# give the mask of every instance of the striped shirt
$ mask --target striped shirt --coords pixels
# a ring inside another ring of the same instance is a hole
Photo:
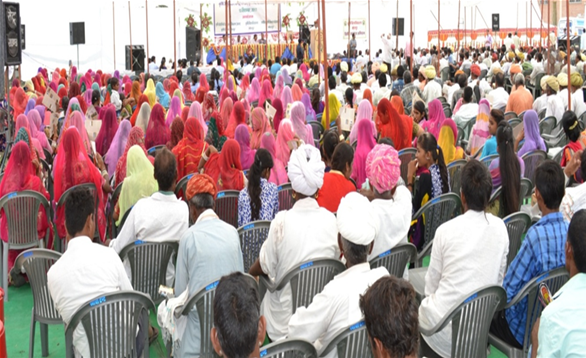
[[[518,253],[507,271],[503,284],[510,302],[521,289],[533,278],[546,272],[565,265],[565,245],[568,227],[568,223],[564,221],[563,216],[559,211],[547,215],[542,218],[534,225],[528,231]],[[523,345],[525,332],[528,299],[524,298],[516,305],[506,310],[505,314],[511,332],[522,346]]]

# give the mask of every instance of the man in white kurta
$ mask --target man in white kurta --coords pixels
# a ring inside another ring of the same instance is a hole
[[[254,276],[265,274],[272,282],[279,282],[290,269],[302,263],[313,259],[322,258],[339,259],[340,253],[337,242],[337,236],[336,217],[324,208],[320,208],[315,198],[323,183],[325,165],[321,160],[321,155],[318,149],[310,145],[302,145],[291,153],[291,157],[288,166],[288,175],[291,182],[296,201],[291,210],[279,212],[271,224],[268,236],[261,248],[258,261],[251,267],[250,273]],[[261,313],[265,316],[267,323],[267,332],[271,340],[275,341],[284,338],[287,333],[288,324],[292,314],[292,301],[290,285],[286,285],[282,290],[273,293],[267,292],[262,302]]]
[[[204,174],[193,175],[188,184],[186,190],[186,197],[189,201],[190,215],[195,224],[184,233],[180,241],[177,262],[177,270],[174,290],[177,297],[187,289],[190,297],[207,285],[224,276],[236,271],[243,272],[243,260],[238,233],[234,227],[219,219],[213,210],[216,193],[216,187],[213,179]],[[200,348],[200,322],[196,308],[188,316],[184,334],[180,340],[178,352],[174,352],[176,357],[194,357],[199,356]]]
[[[74,191],[67,199],[65,212],[68,244],[67,250],[61,257],[49,270],[47,274],[47,286],[55,307],[67,326],[75,313],[82,305],[99,296],[121,290],[134,290],[126,274],[119,256],[113,250],[100,244],[93,244],[90,238],[95,231],[95,227],[93,215],[94,209],[93,195],[82,189]],[[90,357],[89,344],[83,327],[80,322],[73,334],[73,344],[77,353],[86,358]],[[69,229],[74,226],[74,230]]]
[[[437,229],[432,248],[430,263],[425,279],[425,296],[419,309],[420,326],[430,328],[436,325],[456,303],[485,285],[502,285],[505,272],[509,241],[507,230],[502,220],[484,211],[492,189],[492,181],[487,167],[477,161],[469,161],[462,171],[462,200],[465,213],[443,224]],[[424,335],[423,339],[434,351],[443,357],[450,357],[452,340],[451,323],[442,330],[430,337]],[[478,199],[485,196],[486,200]]]
[[[323,291],[314,297],[313,301],[307,308],[299,307],[289,322],[287,337],[291,339],[303,339],[313,343],[319,353],[335,338],[337,332],[363,320],[359,305],[359,297],[373,284],[381,277],[388,275],[386,268],[382,267],[371,270],[367,259],[368,251],[372,249],[372,243],[377,234],[379,227],[378,218],[373,211],[367,198],[356,192],[351,192],[342,199],[337,212],[337,226],[341,236],[339,243],[340,248],[345,254],[347,269],[338,275],[324,287]],[[338,357],[335,349],[325,356],[331,358]]]

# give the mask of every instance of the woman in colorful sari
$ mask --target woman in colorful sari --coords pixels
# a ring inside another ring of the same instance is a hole
[[[306,83],[309,82],[310,78],[310,75],[308,71],[307,66],[304,62],[299,68],[299,69],[302,73],[303,79]]]
[[[281,99],[281,95],[284,88],[284,80],[282,76],[277,76],[275,82],[275,86],[273,90],[273,100],[277,98]]]
[[[361,120],[357,126],[357,144],[352,165],[352,172],[351,177],[356,184],[357,188],[361,188],[366,179],[366,159],[368,154],[376,144],[375,132],[374,132],[371,124],[364,120]]]
[[[328,96],[329,108],[329,116],[330,126],[336,125],[339,129],[338,123],[341,106],[341,104],[337,97],[334,93],[330,92]],[[322,115],[322,126],[327,129],[327,120],[329,119]]]
[[[160,145],[165,145],[169,141],[170,137],[170,130],[165,124],[164,114],[164,110],[161,104],[156,104],[152,109],[148,125],[146,134],[145,145],[148,149]]]
[[[116,225],[120,225],[123,218],[127,211],[131,209],[140,199],[149,197],[154,193],[158,191],[158,184],[154,177],[154,169],[153,165],[149,160],[140,146],[136,145],[130,148],[127,155],[127,175],[124,180],[122,185],[115,215]]]
[[[520,133],[515,140],[515,149],[517,149],[520,141],[524,138],[524,143],[522,147],[518,151],[518,156],[521,157],[525,154],[532,151],[539,150],[548,152],[544,141],[540,134],[539,123],[539,118],[537,113],[533,110],[528,110],[523,117],[523,129]]]
[[[17,118],[15,125],[15,130],[16,134],[21,128],[25,129],[29,138],[29,142],[31,145],[31,153],[33,157],[37,157],[41,159],[46,159],[41,145],[39,141],[36,137],[31,134],[32,132],[30,127],[28,118],[24,114],[20,114]]]
[[[490,135],[489,130],[489,126],[490,104],[487,99],[482,99],[479,104],[478,114],[476,118],[476,122],[473,127],[470,134],[470,140],[469,145],[470,155],[473,156],[481,149]]]
[[[105,107],[102,112],[102,124],[99,132],[95,140],[96,152],[103,156],[107,153],[109,149],[113,139],[118,129],[118,124],[115,107],[112,105]]]
[[[146,95],[151,108],[157,103],[157,94],[155,86],[153,79],[148,78],[147,84],[146,88],[142,94]]]
[[[250,104],[259,100],[260,92],[261,89],[259,79],[255,77],[252,81],[250,87],[246,96],[246,98]]]
[[[285,84],[286,85],[291,85],[292,81],[292,79],[287,68],[285,68],[281,70],[281,78],[282,76]]]
[[[297,137],[301,139],[305,144],[315,145],[313,135],[313,131],[311,125],[305,124],[306,112],[303,103],[299,102],[295,102],[291,108],[290,118],[293,125],[294,132],[296,133]]]
[[[210,121],[211,115],[213,112],[217,111],[217,109],[215,101],[212,95],[208,93],[205,97],[202,105],[202,109],[203,121],[207,123],[208,122]]]
[[[24,91],[21,87],[18,87],[15,92],[13,97],[11,97],[11,104],[14,110],[13,117],[13,118],[17,118],[20,114],[24,114],[25,112],[26,107],[28,103],[28,98]]]
[[[136,104],[137,103],[138,104],[142,95],[140,88],[140,82],[136,81],[133,81],[132,84],[130,96],[132,98],[134,98]]]
[[[209,137],[211,141],[211,143],[217,150],[221,151],[223,146],[225,142],[228,138],[224,134],[224,127],[222,117],[218,111],[214,111],[211,116],[208,128]]]
[[[35,175],[31,161],[31,154],[29,146],[24,141],[20,141],[13,146],[4,174],[0,187],[0,198],[10,193],[28,190],[37,192],[43,196],[49,201],[50,197],[39,177]],[[39,239],[44,239],[47,230],[50,226],[44,206],[40,206],[37,217],[37,231]],[[3,209],[0,213],[0,235],[5,244],[8,240],[8,225],[6,216]],[[8,273],[13,268],[15,259],[22,250],[10,250],[8,253]],[[45,243],[47,248],[52,248],[51,234],[50,241]]]
[[[27,115],[30,111],[30,110],[34,109],[34,108],[36,104],[36,99],[34,98],[29,97],[29,99],[25,108],[25,110],[24,114]]]
[[[575,153],[586,148],[586,132],[580,132],[580,128],[579,121],[576,115],[573,111],[566,111],[562,118],[562,126],[566,136],[569,142],[562,150],[561,166],[564,167],[570,162]]]
[[[444,157],[444,162],[447,166],[454,161],[460,159],[464,159],[465,155],[464,151],[460,146],[456,146],[457,138],[457,127],[454,121],[448,118],[444,122],[439,134],[438,143],[442,150]]]
[[[366,100],[371,104],[373,111],[376,109],[373,103],[373,97],[372,92],[370,88],[366,88],[363,92],[362,99],[365,100]],[[405,114],[403,109],[403,113],[399,113],[402,115]]]
[[[184,123],[182,119],[180,118],[175,118],[175,119],[171,125],[170,129],[171,131],[171,137],[169,141],[168,141],[166,145],[169,150],[173,150],[174,147],[182,140],[184,131]]]
[[[225,134],[227,137],[233,139],[235,134],[236,127],[241,124],[246,124],[245,111],[242,102],[237,102],[234,106],[230,118]]]
[[[199,86],[196,92],[195,96],[195,100],[200,103],[202,103],[206,95],[210,89],[210,87],[208,83],[206,75],[202,73],[200,76]]]
[[[294,103],[295,102],[301,101],[301,96],[302,98],[303,93],[300,87],[296,84],[294,84],[291,88],[291,92]]]
[[[278,186],[288,182],[288,178],[285,166],[282,161],[277,158],[276,153],[276,143],[275,138],[269,131],[263,134],[261,141],[261,147],[259,148],[265,149],[270,153],[273,159],[273,167],[269,178],[269,182],[273,183]]]
[[[186,102],[191,102],[195,101],[195,96],[193,92],[191,90],[191,86],[189,82],[190,81],[185,81],[185,83],[183,85],[183,91],[182,91],[184,98]]]
[[[178,180],[189,174],[196,173],[203,153],[205,152],[208,146],[203,137],[203,130],[198,120],[190,116],[186,122],[183,134],[183,138],[173,149],[173,153],[177,160],[177,176]]]
[[[148,127],[150,115],[151,115],[151,109],[150,105],[147,100],[147,102],[143,103],[138,111],[134,112],[138,113],[136,119],[135,126],[139,127],[145,132]]]
[[[91,143],[86,130],[83,116],[80,111],[76,111],[71,115],[70,122],[70,127],[75,127],[78,131],[80,135],[84,148],[88,154],[93,156],[93,151]],[[64,127],[63,131],[69,129]]]
[[[57,202],[67,190],[76,185],[88,183],[94,184],[96,188],[97,204],[97,218],[95,218],[96,226],[99,231],[100,238],[103,242],[105,238],[106,221],[104,211],[106,201],[104,198],[103,185],[105,181],[98,169],[90,159],[82,145],[81,138],[77,129],[69,128],[64,132],[54,164],[54,189],[55,193],[54,197]],[[57,231],[60,238],[66,237],[64,210],[64,205],[57,209],[56,221]]]
[[[318,114],[322,114],[324,110],[325,105],[321,98],[320,90],[316,88],[313,88],[311,92],[311,103],[312,107],[316,114],[316,120]]]
[[[261,91],[259,95],[258,103],[257,108],[265,108],[265,103],[266,99],[271,100],[273,96],[272,94],[273,90],[272,92],[271,84],[269,80],[264,80],[263,82]]]
[[[130,131],[133,128],[128,120],[123,120],[118,129],[113,139],[109,149],[104,158],[104,162],[106,165],[108,170],[108,174],[110,178],[115,174],[116,167],[118,162],[120,158],[123,154],[125,149]]]
[[[446,118],[443,109],[443,107],[440,101],[436,99],[430,102],[428,106],[428,110],[429,116],[428,120],[421,125],[422,129],[430,133],[437,139],[440,130]]]
[[[252,134],[250,142],[250,147],[255,150],[259,148],[261,144],[261,139],[264,133],[272,131],[271,130],[270,124],[266,116],[264,109],[260,108],[255,108],[252,112],[251,118],[252,130]]]
[[[281,102],[283,109],[283,113],[287,113],[287,109],[290,104],[292,105],[294,101],[293,100],[291,89],[287,86],[288,87],[285,87],[281,96]]]
[[[250,144],[250,135],[246,125],[242,124],[237,127],[235,133],[235,139],[240,146],[240,160],[243,170],[248,170],[254,161],[254,158],[256,150],[251,149]]]
[[[306,121],[308,122],[317,120],[316,119],[316,114],[312,106],[311,101],[309,94],[305,93],[304,93],[301,99],[306,111]]]
[[[189,113],[190,107],[186,107],[188,106],[184,107],[183,108],[181,111],[181,115],[180,117],[183,122],[185,122],[189,117]]]
[[[204,173],[210,176],[215,182],[218,191],[231,190],[242,190],[246,184],[246,179],[242,170],[240,159],[240,148],[238,142],[232,139],[228,139],[225,143],[221,153],[218,153],[214,147],[209,147],[205,154],[209,159],[206,161],[203,157],[199,167],[203,167]]]
[[[42,120],[40,115],[38,111],[35,109],[29,112],[27,116],[29,123],[30,133],[32,137],[38,140],[42,149],[47,150],[51,155],[53,151],[51,145],[50,145],[44,132],[40,130],[42,124]]]
[[[393,142],[397,151],[411,146],[412,121],[399,115],[399,114],[389,100],[384,97],[379,103],[377,110],[377,120],[376,124],[381,138],[390,138]]]
[[[197,102],[193,102],[191,106],[188,114],[188,118],[195,118],[199,123],[203,131],[203,136],[204,140],[207,136],[208,128],[203,118],[202,111],[200,103],[196,101]]]
[[[234,104],[231,98],[227,98],[221,105],[220,114],[224,128],[222,129],[225,131],[229,122],[233,108]]]
[[[122,183],[126,176],[127,164],[127,158],[128,152],[131,147],[136,145],[140,147],[147,156],[147,151],[144,145],[144,133],[140,127],[135,127],[131,129],[131,130],[127,140],[126,147],[123,154],[120,158],[116,167],[115,178],[115,187]],[[154,165],[154,158],[149,156],[148,158]]]
[[[239,99],[246,97],[247,92],[250,86],[250,81],[249,76],[248,74],[243,77],[239,87],[238,96]],[[220,103],[220,105],[221,107],[223,103]]]
[[[167,112],[166,120],[165,124],[170,128],[171,124],[176,117],[180,117],[181,115],[181,102],[180,98],[174,97],[173,97],[171,101],[171,103]]]
[[[369,121],[372,127],[372,132],[376,134],[376,127],[374,121],[372,121],[373,110],[371,104],[365,98],[359,104],[357,113],[356,117],[356,121],[353,126],[349,138],[349,143],[353,144],[357,141],[357,136],[358,124],[362,121]]]
[[[277,159],[281,161],[285,166],[288,164],[290,156],[291,150],[299,145],[299,139],[293,130],[293,125],[289,119],[285,119],[281,121],[277,137],[276,144],[276,153]]]
[[[164,108],[168,108],[170,103],[170,98],[169,94],[165,91],[163,84],[159,81],[156,86],[156,94],[158,101],[158,103],[164,107]]]
[[[275,98],[273,101],[272,105],[275,109],[275,114],[272,121],[273,121],[273,127],[276,133],[278,133],[280,123],[283,118],[283,108],[281,100],[279,98]]]
[[[80,85],[75,82],[70,85],[68,93],[68,97],[71,98],[76,97],[81,94]]]

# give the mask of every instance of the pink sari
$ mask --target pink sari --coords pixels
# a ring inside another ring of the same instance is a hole
[[[275,139],[272,133],[268,132],[262,135],[260,148],[266,149],[271,155],[273,159],[273,167],[268,181],[277,185],[281,185],[288,182],[288,178],[287,173],[285,166],[282,161],[277,158],[277,151]]]

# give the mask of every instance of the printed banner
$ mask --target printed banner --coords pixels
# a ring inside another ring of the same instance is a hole
[[[265,5],[262,3],[255,4],[242,2],[233,2],[231,5],[231,29],[233,35],[258,34],[265,33]],[[226,7],[224,1],[214,5],[214,30],[215,36],[220,36],[226,34]],[[279,4],[267,3],[268,32],[275,32],[279,31],[280,26],[280,11]]]

